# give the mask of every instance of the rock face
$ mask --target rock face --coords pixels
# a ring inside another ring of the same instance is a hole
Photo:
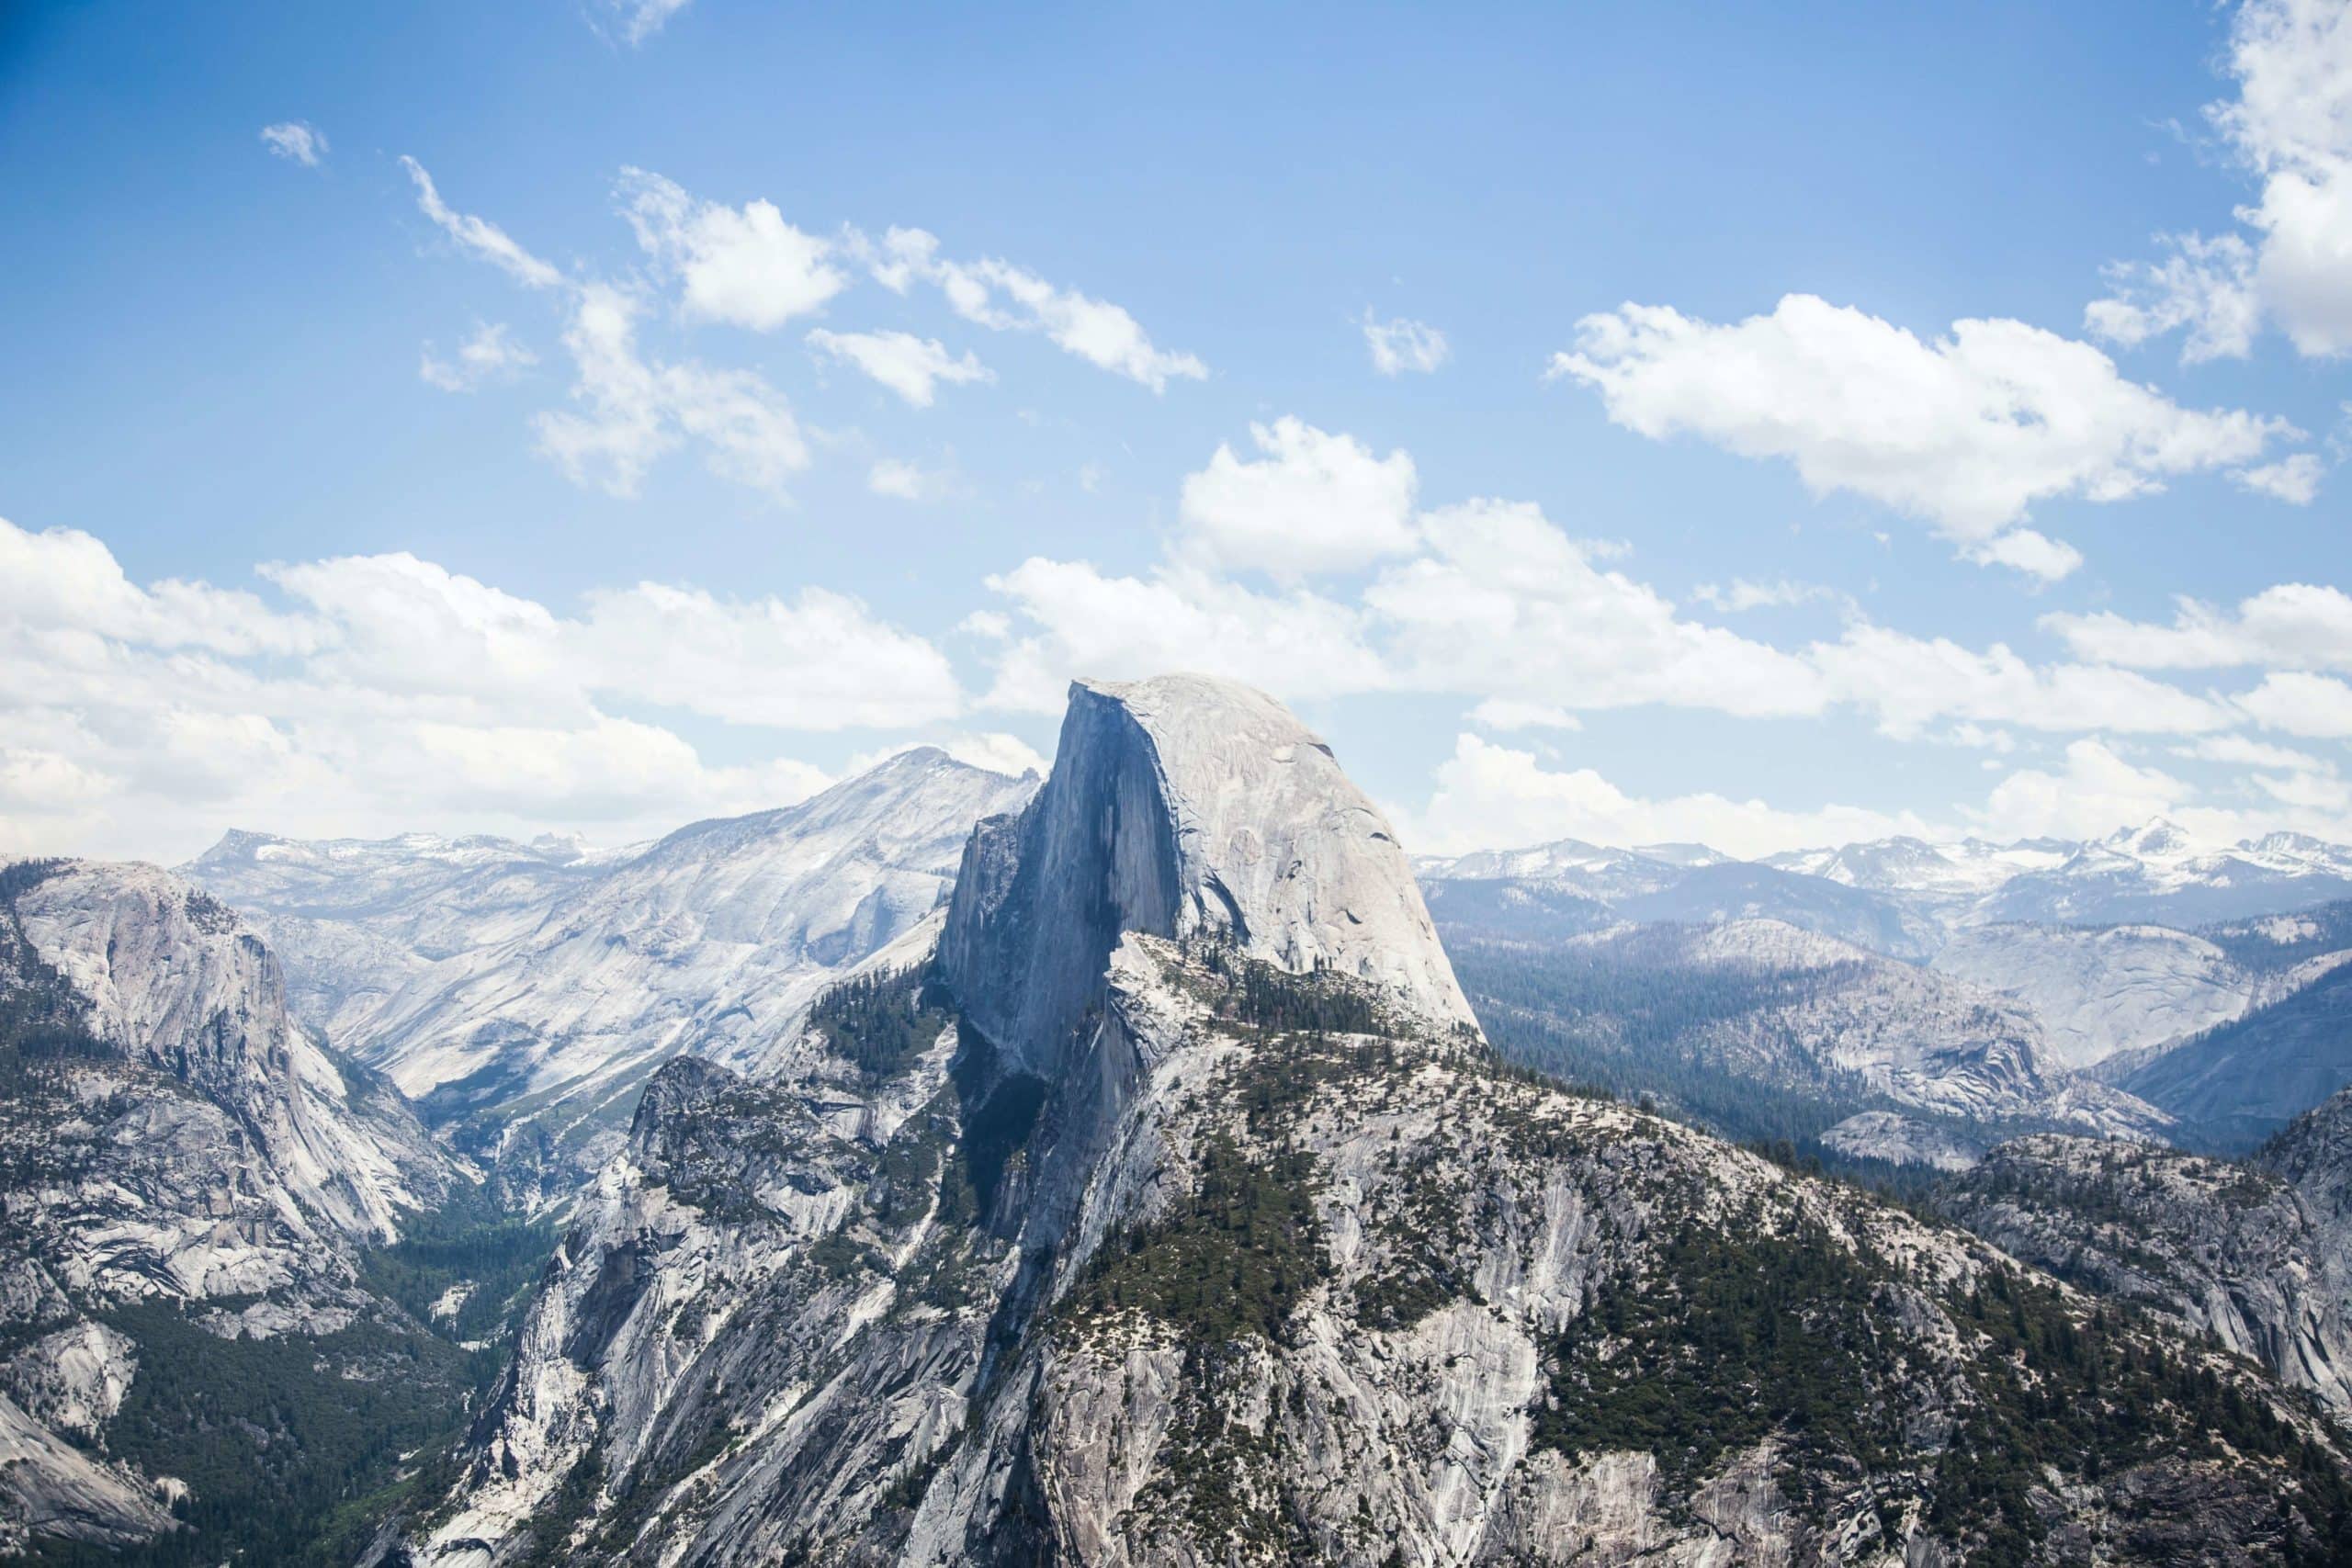
[[[2317,977],[2270,1006],[2261,1007],[2137,1066],[2120,1080],[2121,1087],[2162,1107],[2183,1122],[2199,1145],[2233,1154],[2250,1149],[2352,1080],[2352,964],[2318,966]]]
[[[1495,1039],[1512,1058],[1577,1081],[1657,1094],[1671,1101],[1739,1104],[1741,1085],[1761,1086],[1830,1108],[1897,1108],[1978,1124],[2065,1126],[2117,1136],[2159,1135],[2169,1119],[2132,1096],[2048,1066],[2040,1024],[2015,1001],[1966,982],[1775,920],[1620,927],[1542,945],[1463,935],[1455,946]],[[1885,1159],[1929,1145],[1915,1137],[1844,1152]]]
[[[0,1204],[0,1544],[43,1535],[118,1546],[171,1527],[163,1476],[114,1456],[114,1427],[151,1357],[124,1323],[162,1310],[224,1339],[339,1332],[384,1309],[358,1286],[357,1248],[393,1240],[419,1210],[437,1204],[470,1179],[434,1145],[393,1090],[340,1065],[290,1024],[272,956],[227,908],[187,883],[150,866],[52,863],[0,869],[0,1159],[11,1176]],[[294,1431],[271,1436],[287,1450]]]
[[[410,1542],[415,1562],[449,1568],[548,1560],[669,1562],[1815,1562],[1947,1563],[2021,1557],[2235,1562],[2325,1550],[2345,1473],[2335,1437],[2217,1351],[2108,1315],[1979,1243],[1619,1104],[1569,1094],[1498,1066],[1419,947],[1405,862],[1347,789],[1317,809],[1280,772],[1300,765],[1298,731],[1272,705],[1204,682],[1079,690],[1053,780],[1023,818],[978,829],[934,965],[837,991],[757,1079],[695,1060],[663,1066],[550,1269],[452,1492]],[[1408,944],[1374,952],[1347,914]]]
[[[79,1000],[87,1028],[124,1061],[165,1074],[184,1091],[184,1109],[156,1105],[143,1112],[153,1137],[126,1151],[138,1158],[198,1122],[220,1117],[240,1131],[220,1144],[247,1143],[272,1196],[267,1204],[293,1224],[362,1238],[393,1240],[401,1213],[437,1204],[456,1179],[452,1164],[434,1146],[398,1097],[345,1070],[292,1024],[273,956],[232,911],[184,880],[151,866],[74,863],[59,868],[14,898],[16,928],[33,956],[57,973]]]
[[[1988,925],[1957,932],[1932,960],[1936,970],[2014,998],[2041,1021],[2049,1055],[2060,1065],[2079,1070],[2122,1053],[2157,1051],[2243,1014],[2257,993],[2258,979],[2232,961],[2222,946],[2191,933],[2152,926],[2090,927]]]
[[[2172,1151],[2059,1136],[2031,1136],[1996,1147],[1977,1168],[1941,1190],[1938,1206],[2005,1251],[2100,1293],[2147,1304],[2266,1367],[2288,1386],[2307,1389],[2341,1416],[2352,1416],[2352,1228],[2336,1202],[2352,1173],[2346,1129],[2352,1122],[2352,1100],[2342,1097],[2304,1122],[2256,1166]]]
[[[1053,1073],[1067,1060],[1082,1021],[1101,996],[1105,967],[1122,932],[1230,938],[1242,953],[1290,970],[1328,969],[1371,982],[1418,1015],[1442,1026],[1476,1030],[1392,829],[1340,770],[1327,745],[1261,693],[1200,676],[1174,676],[1135,683],[1075,683],[1052,777],[1021,818],[985,822],[967,851],[941,952],[943,971],[974,1023],[1035,1071]]]
[[[837,974],[901,938],[940,902],[975,819],[1021,806],[1036,784],[967,766],[935,749],[919,747],[791,808],[694,824],[639,851],[592,859],[567,846],[516,846],[499,840],[394,840],[375,846],[223,843],[196,863],[223,879],[224,896],[261,907],[268,922],[300,931],[309,953],[347,932],[350,951],[392,958],[366,979],[322,962],[316,985],[343,998],[333,1010],[340,1038],[361,1061],[389,1075],[460,1146],[492,1159],[527,1201],[556,1202],[616,1147],[639,1086],[661,1062],[687,1052],[750,1066],[788,1037],[798,1013]]]

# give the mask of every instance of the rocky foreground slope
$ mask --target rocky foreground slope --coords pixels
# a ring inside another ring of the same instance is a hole
[[[384,1428],[336,1450],[330,1472],[424,1407],[463,1404],[454,1350],[443,1355],[361,1280],[361,1249],[393,1242],[416,1213],[445,1203],[471,1179],[434,1145],[394,1090],[334,1059],[291,1025],[270,953],[227,909],[187,883],[153,867],[50,862],[0,870],[0,1549],[39,1536],[123,1546],[220,1507],[258,1472],[296,1495],[318,1430],[288,1403],[304,1396],[383,1419]],[[401,1413],[344,1376],[386,1385]],[[410,1440],[440,1424],[429,1414]]]
[[[1021,818],[978,830],[934,961],[835,992],[763,1077],[685,1060],[662,1067],[544,1280],[499,1393],[463,1451],[464,1479],[413,1526],[408,1551],[436,1568],[540,1562],[2254,1562],[2341,1551],[2350,1494],[2335,1434],[2229,1357],[2048,1281],[1982,1244],[1660,1120],[1503,1069],[1468,1020],[1390,832],[1306,732],[1258,695],[1210,682],[1078,687],[1053,778]]]
[[[2105,1295],[2146,1304],[2271,1371],[2287,1386],[2308,1390],[2341,1417],[2352,1417],[2352,1090],[2344,1090],[2299,1119],[2246,1161],[2236,1162],[2159,1148],[2056,1136],[2024,1138],[1996,1148],[1975,1169],[1939,1189],[1938,1206],[2003,1249]]]

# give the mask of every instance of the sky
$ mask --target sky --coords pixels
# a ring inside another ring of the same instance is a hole
[[[203,7],[90,1],[0,13],[0,852],[186,859],[232,827],[304,836],[562,831],[608,845],[799,798],[917,740],[1012,772],[1049,761],[1068,681],[1199,670],[1268,688],[1323,734],[1416,849],[1699,840],[1742,856],[1894,834],[2088,837],[2163,814],[2219,842],[2284,829],[2352,840],[2352,9],[2310,0],[2111,5],[804,7],[722,0]]]

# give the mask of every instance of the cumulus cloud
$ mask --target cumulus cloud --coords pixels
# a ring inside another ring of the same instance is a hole
[[[2094,664],[2036,665],[2000,642],[1980,651],[1946,638],[1923,638],[1867,622],[1849,626],[1838,642],[1813,644],[1805,661],[1817,671],[1829,699],[1857,706],[1872,716],[1882,732],[1898,739],[1917,739],[1940,721],[1954,720],[2057,732],[2106,730],[2120,733],[2195,734],[2230,728],[2235,719],[2225,706],[2132,671]]]
[[[1381,458],[1351,435],[1328,434],[1292,416],[1253,426],[1250,434],[1261,457],[1247,460],[1221,444],[1205,468],[1189,476],[1182,486],[1182,516],[1191,542],[1210,559],[1230,569],[1262,570],[1283,578],[1354,568],[1414,547],[1413,507],[1417,480],[1413,459],[1400,448]]]
[[[1501,732],[1530,729],[1581,730],[1583,725],[1575,714],[1556,705],[1506,698],[1488,698],[1477,704],[1469,714],[1472,722]]]
[[[450,392],[469,392],[492,380],[507,378],[537,364],[537,357],[504,323],[480,323],[472,335],[458,349],[453,360],[440,359],[430,342],[421,351],[419,375],[428,384]]]
[[[2179,329],[2188,329],[2180,358],[2190,365],[2222,357],[2244,357],[2249,351],[2260,321],[2260,307],[2254,281],[2255,254],[2245,241],[2233,233],[2212,237],[2190,233],[2157,237],[2166,254],[2161,261],[2116,263],[2106,270],[2113,292],[2086,308],[2085,326],[2095,335],[2128,348]]]
[[[2238,706],[2263,727],[2306,738],[2340,739],[2352,739],[2352,686],[2336,677],[2302,671],[2274,671],[2267,674],[2254,690],[2237,698]]]
[[[940,342],[894,329],[869,333],[838,333],[820,328],[811,331],[806,339],[809,345],[839,362],[847,363],[915,408],[932,407],[937,384],[987,383],[995,378],[969,351],[956,358]]]
[[[2157,769],[2134,766],[2101,739],[2086,738],[2068,744],[2061,771],[2020,768],[1996,784],[1976,818],[1982,826],[1998,837],[2092,838],[2110,833],[2120,825],[2138,824],[2159,815],[2177,818],[2196,830],[2182,805],[2193,793],[2185,783]]]
[[[1408,371],[1427,373],[1437,370],[1450,356],[1450,346],[1443,333],[1421,321],[1402,318],[1381,321],[1368,308],[1360,323],[1374,369],[1383,376],[1394,377]]]
[[[2247,0],[2233,17],[2226,67],[2237,95],[2208,106],[2206,117],[2258,194],[2237,211],[2239,232],[2163,237],[2161,261],[2120,264],[2109,271],[2115,293],[2091,304],[2086,317],[2092,330],[2124,344],[2185,328],[2184,360],[2246,355],[2262,318],[2272,320],[2303,355],[2332,358],[2352,351],[2352,14],[2336,0]]]
[[[1553,356],[1550,373],[1596,389],[1612,422],[1656,440],[1688,433],[1746,457],[1787,459],[1815,493],[1849,491],[1921,519],[1981,558],[2046,575],[2065,565],[2072,550],[2040,536],[2008,540],[2036,502],[2066,496],[2109,502],[2156,491],[2176,475],[2245,466],[2296,431],[2284,421],[2239,411],[2191,411],[2128,378],[2098,349],[2014,320],[1963,320],[1932,343],[1863,311],[1791,294],[1770,314],[1719,325],[1667,308],[1630,304],[1581,321],[1574,348]]]
[[[2320,456],[2309,452],[2293,454],[2279,461],[2237,470],[2231,475],[2233,480],[2250,492],[2297,505],[2309,505],[2315,498],[2326,468]]]
[[[681,279],[681,308],[691,318],[724,322],[763,332],[778,328],[796,316],[814,313],[849,285],[848,276],[831,263],[833,243],[797,229],[767,200],[754,200],[739,209],[692,197],[674,182],[640,169],[626,168],[617,186],[623,211],[645,253]]]
[[[920,229],[892,228],[878,244],[860,237],[857,241],[872,275],[886,287],[902,293],[916,280],[936,285],[958,316],[993,331],[1041,332],[1059,348],[1093,365],[1161,392],[1171,378],[1205,379],[1208,367],[1193,354],[1159,350],[1136,319],[1122,306],[1051,284],[1035,273],[998,258],[959,263],[941,256],[938,238]]]
[[[2352,669],[2352,596],[2332,586],[2285,582],[2243,599],[2233,612],[2185,596],[2178,599],[2171,625],[2134,621],[2111,612],[2053,615],[2043,618],[2043,626],[2057,633],[2079,658],[2136,669],[2179,669],[2267,666],[2292,669]]]
[[[1009,611],[988,617],[998,703],[1053,710],[1071,675],[1136,676],[1172,668],[1200,668],[1250,681],[1295,699],[1383,692],[1466,697],[1491,728],[1532,717],[1655,704],[1747,716],[1813,717],[1840,707],[1860,711],[1891,738],[1923,740],[1996,729],[2183,735],[2215,733],[2242,722],[2228,705],[2103,660],[2038,664],[1999,642],[1982,649],[1850,619],[1838,638],[1785,649],[1690,616],[1650,585],[1600,564],[1599,548],[1571,536],[1532,504],[1483,500],[1405,515],[1407,491],[1399,481],[1383,491],[1392,549],[1352,592],[1306,590],[1294,572],[1272,593],[1242,585],[1222,569],[1232,556],[1262,565],[1249,545],[1306,505],[1270,505],[1253,529],[1231,524],[1214,549],[1202,544],[1199,498],[1187,490],[1187,528],[1169,558],[1142,575],[1110,574],[1087,562],[1036,558],[987,581]],[[1344,440],[1292,423],[1261,433],[1267,456],[1251,464],[1226,450],[1208,471],[1285,473],[1264,488],[1287,498],[1294,451],[1321,452]],[[1354,465],[1410,461],[1402,452],[1382,461],[1351,442],[1339,447]]]
[[[273,155],[310,167],[318,167],[329,152],[328,138],[306,121],[291,120],[266,125],[259,133],[260,139]]]
[[[1810,810],[1779,809],[1759,799],[1736,799],[1708,792],[1654,798],[1631,795],[1592,768],[1548,769],[1532,753],[1464,734],[1437,773],[1432,795],[1424,812],[1405,814],[1404,829],[1417,852],[1444,853],[1481,848],[1515,847],[1569,838],[1622,845],[1670,841],[1702,842],[1737,857],[1751,858],[1804,847],[1904,834],[1928,835],[1937,830],[1914,815],[1834,805]]]
[[[564,283],[560,270],[528,252],[498,226],[480,217],[453,210],[442,197],[430,174],[413,158],[403,154],[399,161],[414,184],[420,210],[463,250],[501,268],[516,281],[533,288],[554,288]]]
[[[0,521],[0,844],[5,850],[184,855],[229,825],[263,825],[287,832],[386,831],[419,826],[600,829],[631,838],[700,815],[782,804],[826,783],[824,772],[789,756],[716,765],[654,714],[679,712],[755,731],[902,730],[954,718],[965,704],[951,666],[926,639],[884,622],[856,600],[819,588],[741,601],[680,585],[644,583],[592,592],[570,614],[404,554],[266,565],[268,595],[185,582],[133,583],[101,542],[65,529],[36,534]]]
[[[2016,526],[1966,550],[1966,558],[1979,564],[2007,566],[2045,583],[2061,580],[2080,567],[2084,559],[2079,551],[2062,541],[2053,541],[2032,528]]]

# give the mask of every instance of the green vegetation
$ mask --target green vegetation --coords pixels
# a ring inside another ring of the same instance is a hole
[[[1880,1402],[1879,1389],[1899,1372],[1894,1348],[1882,1341],[1872,1309],[1879,1269],[1814,1224],[1770,1235],[1758,1212],[1719,1224],[1688,1224],[1638,1272],[1630,1269],[1600,1286],[1597,1299],[1559,1340],[1550,1405],[1537,1415],[1536,1440],[1570,1453],[1631,1449],[1653,1452],[1672,1493],[1713,1470],[1726,1454],[1779,1431],[1811,1457],[1849,1455],[1878,1470],[1900,1440],[1901,1414]]]
[[[460,1187],[443,1209],[406,1220],[400,1242],[368,1250],[361,1259],[360,1282],[366,1289],[397,1302],[418,1320],[457,1342],[482,1341],[500,1335],[541,1270],[559,1236],[551,1220],[526,1220],[502,1210],[483,1188]],[[453,1320],[433,1318],[432,1308],[453,1286],[470,1286]]]
[[[1813,1149],[1820,1134],[1860,1109],[1894,1108],[1856,1078],[1810,1087],[1774,1085],[1733,1073],[1706,1059],[1691,1040],[1708,1025],[1799,1002],[1844,978],[1838,968],[1761,977],[1734,970],[1706,973],[1647,963],[1623,948],[1545,948],[1458,940],[1448,948],[1458,976],[1495,1048],[1507,1061],[1630,1102],[1644,1101],[1733,1141],[1783,1141]],[[1635,933],[1633,943],[1667,941],[1672,933]]]
[[[1200,1150],[1193,1189],[1168,1215],[1105,1245],[1070,1301],[1070,1313],[1082,1320],[1135,1307],[1177,1327],[1193,1342],[1223,1343],[1247,1333],[1279,1341],[1305,1289],[1329,1269],[1323,1240],[1313,1209],[1314,1168],[1309,1156],[1289,1150],[1253,1157],[1222,1136]]]
[[[1801,1511],[1819,1521],[1849,1486],[1853,1464],[1928,1498],[1929,1529],[1966,1546],[1969,1562],[2014,1562],[2030,1559],[2047,1527],[2029,1494],[2048,1484],[2046,1470],[2088,1483],[2139,1465],[2232,1453],[2273,1470],[2254,1490],[2278,1508],[2278,1532],[2333,1562],[2352,1546],[2352,1500],[2338,1457],[2315,1448],[2249,1386],[2105,1306],[2087,1312],[2026,1271],[1989,1267],[1975,1286],[1933,1305],[1899,1283],[1890,1263],[1811,1223],[1769,1234],[1760,1212],[1685,1225],[1654,1254],[1602,1282],[1591,1305],[1556,1342],[1549,1400],[1537,1416],[1537,1441],[1573,1454],[1634,1449],[1656,1454],[1671,1497],[1686,1506],[1691,1487],[1737,1451],[1770,1437],[1783,1445],[1776,1477]],[[1896,1323],[1918,1310],[1941,1311],[1961,1336],[1963,1357],[1939,1367]],[[1940,1406],[1958,1421],[1948,1441],[1932,1445],[1916,1435],[1938,1426],[1915,1420],[1922,1406]]]
[[[497,1358],[471,1357],[429,1334],[367,1320],[333,1335],[225,1339],[209,1333],[174,1305],[144,1303],[119,1307],[103,1315],[139,1344],[140,1371],[107,1433],[108,1450],[152,1474],[178,1477],[192,1489],[181,1515],[187,1527],[135,1550],[109,1552],[50,1541],[33,1560],[47,1564],[131,1564],[161,1568],[223,1562],[344,1565],[355,1560],[375,1525],[419,1480],[420,1472],[401,1470],[401,1454],[435,1449],[452,1439],[469,1395],[486,1385]]]
[[[811,1005],[808,1025],[825,1035],[832,1051],[855,1065],[869,1083],[879,1083],[895,1077],[932,1045],[956,1015],[951,997],[926,969],[911,969],[890,975],[854,978],[829,989]]]

